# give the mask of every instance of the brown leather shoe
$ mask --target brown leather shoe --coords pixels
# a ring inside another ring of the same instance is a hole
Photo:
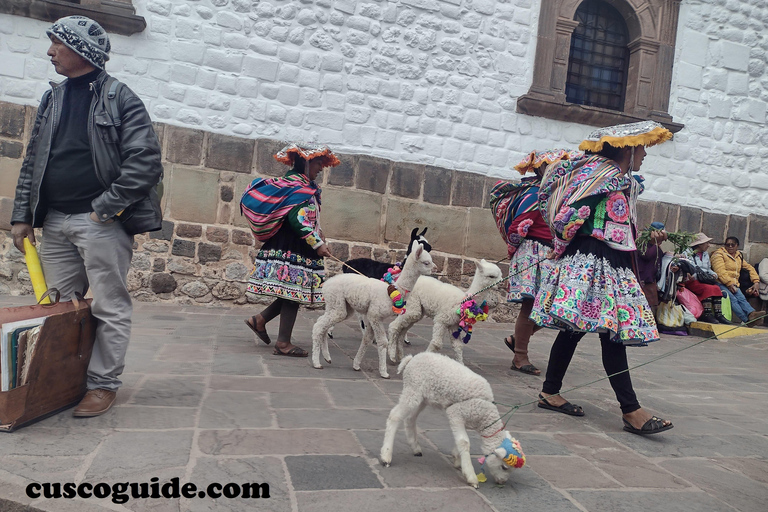
[[[88,391],[74,410],[73,417],[92,417],[101,415],[105,413],[111,408],[115,401],[116,397],[116,391],[112,391],[104,389],[96,389]]]
[[[757,319],[765,315],[765,313],[761,311],[754,311],[748,315],[748,320],[747,325],[757,325]]]

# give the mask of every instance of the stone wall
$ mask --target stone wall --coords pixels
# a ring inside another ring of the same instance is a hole
[[[147,20],[147,30],[131,36],[112,36],[113,55],[106,68],[128,84],[146,103],[154,121],[225,135],[238,135],[255,140],[263,138],[318,140],[349,154],[367,155],[496,177],[508,177],[512,166],[528,150],[577,145],[592,128],[572,122],[555,121],[516,113],[517,101],[531,86],[541,0],[528,0],[132,0],[138,14]],[[755,0],[685,0],[680,7],[669,109],[674,121],[685,125],[672,142],[651,149],[643,170],[647,180],[646,198],[726,214],[768,214],[768,129],[765,124],[768,99],[768,38],[764,37],[768,20],[768,3]],[[55,75],[45,54],[48,44],[44,31],[49,23],[0,13],[0,100],[35,105]],[[646,0],[610,0],[645,9]]]
[[[272,158],[281,144],[271,139],[248,139],[159,124],[155,125],[162,144],[165,173],[162,203],[166,220],[162,231],[137,236],[129,283],[133,298],[143,301],[169,301],[183,303],[246,303],[245,284],[258,246],[238,208],[241,193],[256,176],[281,176],[287,169]],[[321,222],[333,254],[342,260],[364,256],[391,262],[402,259],[412,227],[428,227],[428,238],[433,247],[433,258],[445,280],[464,287],[469,286],[476,259],[483,258],[495,262],[506,256],[506,247],[498,233],[487,205],[489,191],[495,180],[472,173],[360,155],[339,154],[342,164],[321,174],[323,197]],[[0,102],[0,293],[32,293],[23,257],[14,247],[8,232],[16,181],[35,112],[33,107]],[[666,203],[640,202],[640,223],[645,226],[655,219],[664,222],[670,230],[704,231],[721,243],[726,234],[734,234],[746,243],[748,257],[752,262],[768,255],[768,218],[722,215]],[[497,319],[509,318],[511,308],[501,307],[494,313]],[[338,272],[341,265],[329,259],[329,272]],[[508,267],[503,261],[500,265],[506,276]]]

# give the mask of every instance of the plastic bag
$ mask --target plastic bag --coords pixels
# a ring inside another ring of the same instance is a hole
[[[722,297],[721,304],[721,310],[722,314],[728,321],[732,321],[732,315],[731,302],[729,297],[730,296],[726,295]]]
[[[672,301],[668,302],[661,302],[658,307],[657,312],[657,322],[662,325],[669,327],[684,327],[684,313],[682,307],[676,304]]]
[[[698,319],[703,313],[703,306],[696,296],[689,290],[683,287],[679,287],[677,293],[677,301],[688,309],[688,311],[694,315]]]
[[[697,318],[684,306],[682,306],[683,311],[684,315],[684,321],[685,325],[688,325],[697,321]]]

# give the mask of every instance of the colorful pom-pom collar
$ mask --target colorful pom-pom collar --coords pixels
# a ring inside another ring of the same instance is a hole
[[[643,146],[648,147],[662,143],[673,138],[673,133],[658,123],[653,121],[644,121],[636,123],[625,124],[602,128],[594,131],[579,145],[579,149],[585,151],[598,152],[602,150],[605,143],[616,148]]]
[[[512,468],[521,468],[525,465],[526,459],[525,455],[518,440],[513,438],[506,437],[502,442],[502,444],[493,452],[505,463]],[[491,454],[478,458],[478,461],[481,465],[481,472],[477,474],[478,480],[480,482],[488,481],[483,470],[486,459]]]
[[[563,160],[575,160],[583,157],[584,155],[582,151],[560,149],[545,151],[533,151],[524,158],[521,162],[514,166],[514,169],[518,171],[521,175],[532,172],[537,168],[543,165],[548,165]]]
[[[287,145],[275,154],[274,157],[277,161],[289,166],[293,165],[293,154],[296,154],[308,161],[315,158],[323,158],[323,167],[334,167],[340,164],[340,161],[327,145],[304,143],[292,143]]]
[[[470,341],[472,332],[473,326],[477,321],[486,321],[489,309],[485,300],[480,305],[473,298],[468,298],[462,302],[456,312],[460,317],[459,328],[451,334],[454,338],[458,339],[463,330],[466,334],[462,341],[466,344]]]

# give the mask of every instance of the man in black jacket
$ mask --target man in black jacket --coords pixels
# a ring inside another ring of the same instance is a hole
[[[96,338],[88,370],[87,393],[73,412],[76,417],[92,417],[108,412],[115,400],[130,335],[132,305],[126,282],[132,254],[133,234],[160,228],[161,214],[155,187],[162,178],[160,147],[148,114],[141,100],[123,84],[108,91],[104,84],[115,82],[103,69],[111,47],[108,36],[98,23],[81,15],[59,19],[47,32],[52,44],[47,53],[57,73],[68,77],[43,95],[18,181],[11,222],[14,245],[22,252],[24,238],[35,244],[34,227],[43,227],[41,258],[47,285],[60,291],[63,301],[91,287],[93,295],[92,312],[97,320]]]

